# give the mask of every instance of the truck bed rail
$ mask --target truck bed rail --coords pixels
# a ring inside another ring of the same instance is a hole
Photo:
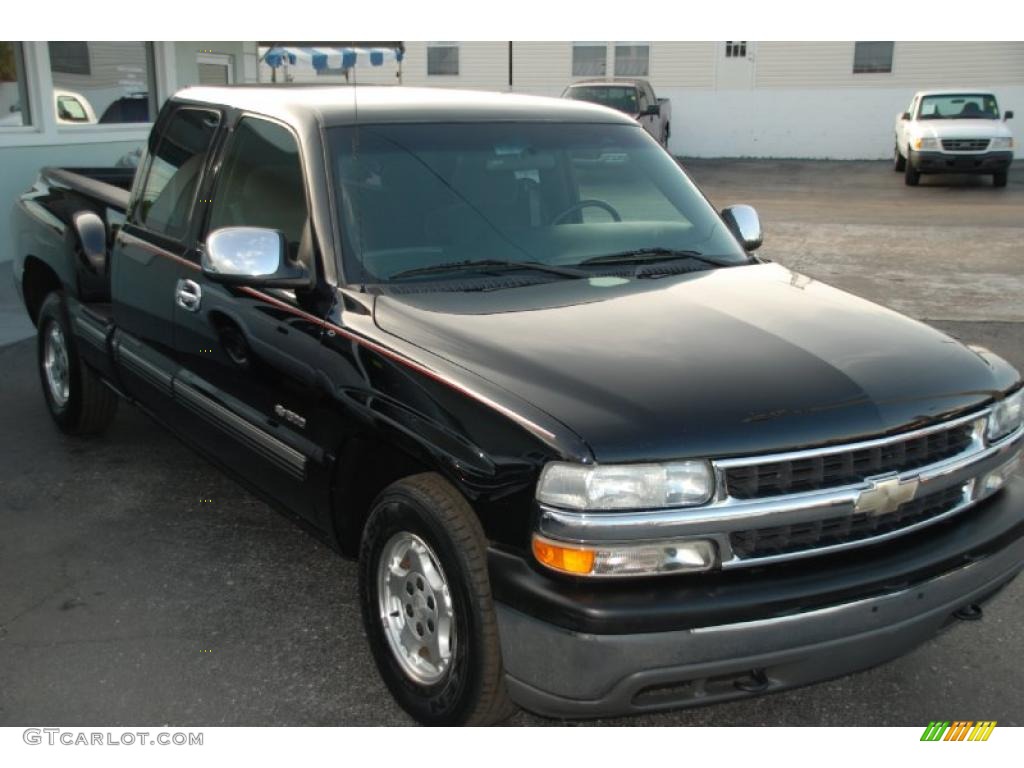
[[[108,182],[68,169],[53,167],[44,167],[41,171],[41,176],[50,181],[79,192],[107,205],[123,212],[127,211],[130,195],[129,190]],[[92,169],[79,169],[86,172]],[[126,173],[132,169],[125,169]]]

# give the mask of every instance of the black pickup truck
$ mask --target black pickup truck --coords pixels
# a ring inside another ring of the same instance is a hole
[[[1024,486],[1015,476],[1023,439],[1021,376],[997,355],[752,255],[762,238],[755,212],[742,205],[715,212],[677,163],[631,118],[583,102],[438,90],[238,87],[184,89],[163,106],[134,179],[115,169],[48,169],[15,206],[15,278],[37,331],[42,390],[57,426],[72,435],[99,433],[111,422],[119,399],[132,401],[278,507],[303,517],[344,555],[358,558],[365,629],[382,677],[400,704],[423,723],[496,723],[518,705],[549,716],[599,716],[700,704],[774,691],[862,669],[904,653],[957,617],[970,617],[1024,565]]]

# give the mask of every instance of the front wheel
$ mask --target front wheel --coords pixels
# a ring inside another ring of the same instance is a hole
[[[904,172],[906,167],[906,159],[899,152],[898,146],[894,145],[893,170],[896,172]]]
[[[919,184],[921,173],[913,167],[908,157],[905,161],[904,176],[906,186],[916,186]]]
[[[97,374],[81,361],[71,332],[66,305],[61,294],[54,292],[43,301],[37,320],[37,345],[39,373],[45,400],[52,418],[63,432],[74,435],[90,435],[102,433],[109,426],[115,415],[118,403],[118,396],[101,382]]]
[[[993,185],[996,187],[1005,187],[1008,182],[1008,171],[1004,170],[996,173],[993,176]]]
[[[497,623],[489,585],[485,538],[478,519],[462,495],[438,474],[421,474],[400,480],[384,490],[376,500],[362,537],[359,571],[360,595],[365,627],[378,670],[395,699],[415,720],[427,725],[485,725],[500,722],[516,711],[505,690]]]

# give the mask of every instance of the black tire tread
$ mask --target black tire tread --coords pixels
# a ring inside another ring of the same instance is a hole
[[[56,291],[49,294],[42,303],[38,315],[39,334],[43,333],[48,318],[53,317],[59,322],[67,344],[71,374],[71,399],[68,404],[68,411],[61,415],[53,413],[55,420],[62,431],[73,436],[91,436],[101,434],[108,428],[116,414],[119,398],[117,394],[103,383],[98,374],[82,361],[77,351],[77,342],[72,331],[66,303],[62,292]],[[44,396],[49,404],[49,396],[44,392]]]
[[[401,479],[386,488],[380,495],[381,499],[394,494],[408,495],[416,499],[422,507],[432,510],[462,557],[471,598],[476,602],[481,619],[479,628],[485,666],[481,674],[481,687],[477,704],[463,724],[472,726],[493,725],[510,718],[518,709],[508,696],[504,681],[499,632],[491,593],[487,563],[487,540],[479,520],[465,498],[443,477],[435,473],[423,473]],[[364,538],[363,549],[368,548],[368,541]],[[360,552],[361,558],[367,553]]]

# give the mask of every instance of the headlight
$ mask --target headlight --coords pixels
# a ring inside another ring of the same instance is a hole
[[[1002,150],[1013,149],[1014,145],[1014,141],[1012,137],[999,137],[991,140],[990,149],[997,150]]]
[[[606,510],[643,509],[692,506],[704,503],[711,498],[714,484],[711,468],[707,461],[690,460],[663,464],[586,465],[556,462],[547,464],[541,474],[535,497],[542,503],[563,508],[585,510]]]
[[[914,140],[913,145],[916,150],[936,150],[941,149],[940,140],[937,138],[932,137],[930,138],[918,138]]]
[[[1020,428],[1024,420],[1024,388],[1005,398],[994,406],[988,418],[988,424],[986,432],[986,437],[990,443]]]

